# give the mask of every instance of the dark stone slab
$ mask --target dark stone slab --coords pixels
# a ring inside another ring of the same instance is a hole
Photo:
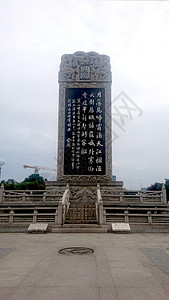
[[[169,255],[162,250],[158,248],[140,248],[140,251],[144,253],[152,262],[162,270],[165,274],[169,276]]]
[[[0,248],[0,258],[4,257],[5,256],[11,252],[15,250],[15,248]]]

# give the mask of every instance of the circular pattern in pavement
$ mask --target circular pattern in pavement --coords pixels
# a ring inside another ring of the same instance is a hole
[[[93,254],[94,252],[94,250],[90,248],[82,247],[68,247],[70,248],[66,248],[60,249],[58,253],[60,254],[67,255],[86,255]]]

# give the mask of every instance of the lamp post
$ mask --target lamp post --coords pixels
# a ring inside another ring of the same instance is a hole
[[[0,161],[0,183],[1,181],[1,173],[2,167],[5,163],[6,162]]]

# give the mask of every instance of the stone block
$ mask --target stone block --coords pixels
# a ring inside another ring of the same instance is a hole
[[[33,223],[35,224],[30,224],[28,228],[28,232],[32,233],[35,232],[43,233],[47,230],[48,224],[49,223]]]
[[[131,231],[131,229],[129,223],[112,223],[112,231],[115,232],[127,232]]]

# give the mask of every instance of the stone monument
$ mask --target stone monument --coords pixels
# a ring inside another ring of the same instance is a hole
[[[83,223],[92,223],[103,224],[103,207],[102,194],[109,198],[114,192],[118,194],[113,188],[119,189],[119,194],[122,186],[122,182],[112,182],[112,142],[111,119],[111,86],[112,80],[110,62],[110,58],[106,55],[101,55],[95,52],[86,52],[79,51],[72,54],[66,54],[62,56],[59,73],[59,117],[58,140],[57,182],[46,182],[46,188],[48,193],[52,193],[59,194],[60,190],[64,187],[65,191],[58,208],[58,224],[72,223],[74,224]]]
[[[66,54],[62,56],[61,61],[59,75],[59,113],[58,158],[58,172],[57,176],[58,182],[73,183],[104,183],[112,181],[112,145],[111,122],[111,87],[112,79],[111,75],[110,58],[106,55],[101,55],[95,52],[84,52],[80,51],[73,54]]]

